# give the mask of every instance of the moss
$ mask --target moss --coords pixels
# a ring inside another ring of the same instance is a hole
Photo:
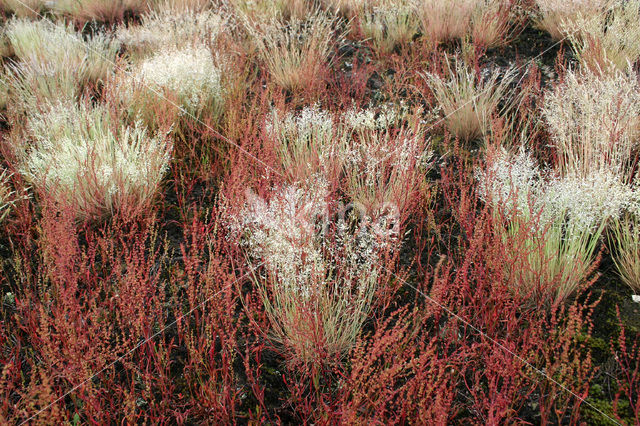
[[[634,424],[635,420],[633,419],[631,410],[628,401],[620,400],[615,413],[611,401],[603,389],[599,384],[594,384],[590,389],[588,400],[589,404],[582,404],[580,412],[581,416],[581,420],[590,425],[611,425],[616,424],[621,421],[625,424]]]

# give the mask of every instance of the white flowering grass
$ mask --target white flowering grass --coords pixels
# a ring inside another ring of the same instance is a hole
[[[428,141],[403,105],[384,104],[374,108],[359,109],[354,107],[341,114],[334,114],[324,110],[317,105],[306,107],[296,114],[273,111],[266,121],[267,134],[275,140],[277,152],[281,161],[283,174],[290,183],[307,181],[315,176],[324,176],[331,182],[345,181],[344,190],[350,201],[369,216],[376,218],[386,210],[403,212],[412,198],[420,183],[424,181],[423,175],[430,165],[430,153]]]
[[[340,358],[351,348],[368,316],[378,284],[380,273],[379,261],[381,253],[388,249],[390,242],[365,229],[355,233],[350,230],[348,219],[339,219],[337,223],[327,223],[329,206],[326,199],[326,187],[320,178],[306,187],[286,186],[273,191],[268,202],[251,195],[240,216],[239,224],[244,233],[244,243],[251,261],[264,263],[265,274],[256,273],[254,281],[259,291],[271,324],[271,338],[287,351],[289,359],[297,363],[326,362]]]
[[[347,110],[341,117],[342,122],[352,131],[359,132],[388,130],[393,127],[399,127],[408,116],[408,111],[405,105],[398,105],[386,103],[374,108],[366,108],[362,109],[354,107]]]
[[[418,33],[420,30],[420,22],[410,2],[406,1],[395,2],[391,1],[366,2],[359,15],[360,32],[369,40],[373,48],[378,54],[383,55],[388,54],[398,47],[408,45]]]
[[[223,73],[215,63],[211,51],[202,45],[180,49],[162,51],[141,62],[133,74],[124,80],[120,93],[135,119],[141,119],[151,127],[157,127],[157,118],[174,117],[179,131],[182,124],[189,123],[195,119],[214,124],[218,122],[224,111],[226,92],[223,86]]]
[[[536,4],[538,9],[535,19],[539,28],[549,33],[554,40],[562,40],[567,34],[567,29],[578,30],[575,24],[582,17],[595,17],[602,14],[618,0],[536,0]]]
[[[118,44],[110,39],[103,33],[85,40],[69,26],[62,24],[54,24],[48,20],[34,21],[15,19],[6,24],[5,34],[14,53],[18,60],[16,64],[9,67],[7,74],[13,100],[19,108],[27,110],[35,108],[39,101],[53,102],[59,100],[70,100],[77,99],[84,89],[105,80],[113,70]]]
[[[597,172],[611,171],[626,180],[630,179],[632,155],[638,145],[638,139],[640,135],[640,88],[636,76],[620,72],[601,76],[585,69],[585,71],[567,71],[564,81],[545,95],[543,113],[554,146],[558,151],[559,162],[558,167],[562,176],[574,176],[585,177]]]
[[[517,76],[515,68],[509,68],[504,71],[497,69],[490,73],[485,77],[480,76],[461,59],[456,58],[452,61],[446,61],[446,68],[443,76],[428,72],[424,76],[438,104],[442,109],[446,126],[452,135],[464,141],[469,141],[483,136],[488,130],[492,115],[498,113],[504,113],[510,108],[511,104],[508,100],[503,99],[509,94],[509,85],[514,82]],[[503,106],[499,108],[501,100],[505,101]]]
[[[152,198],[167,168],[170,157],[170,146],[164,137],[151,135],[140,123],[130,126],[120,124],[105,106],[91,106],[84,102],[79,104],[60,103],[41,113],[34,114],[26,126],[31,145],[24,154],[21,171],[27,180],[32,183],[40,195],[65,204],[75,210],[79,219],[95,219],[118,211],[132,214],[139,213]]]
[[[598,73],[606,72],[627,71],[630,65],[637,63],[640,58],[640,16],[640,3],[636,0],[618,2],[613,5],[608,13],[600,13],[580,14],[577,18],[562,25],[563,32],[568,34],[568,39],[582,66]]]
[[[276,140],[276,148],[282,164],[282,170],[290,182],[305,181],[315,175],[321,174],[327,176],[331,179],[338,179],[341,172],[346,144],[343,133],[336,123],[333,114],[323,110],[317,105],[306,107],[296,114],[291,113],[283,114],[277,110],[273,110],[266,123],[267,134]]]
[[[502,150],[491,157],[487,169],[478,173],[480,196],[492,206],[496,223],[496,231],[501,237],[506,250],[508,274],[507,278],[515,295],[535,303],[560,303],[570,297],[588,277],[593,267],[599,242],[608,223],[621,217],[638,194],[635,190],[622,182],[617,175],[610,173],[596,173],[585,178],[575,177],[561,178],[540,170],[534,160],[523,150],[514,155]]]
[[[189,9],[178,13],[171,9],[160,9],[147,13],[142,16],[140,25],[121,25],[116,32],[116,37],[127,49],[132,55],[145,57],[158,52],[184,48],[191,45],[207,45],[215,42],[219,35],[227,28],[225,19],[211,10],[197,11]]]
[[[359,206],[370,216],[377,219],[381,214],[388,214],[390,209],[398,216],[405,213],[417,191],[425,181],[424,176],[430,167],[431,152],[428,140],[421,130],[420,125],[408,120],[399,123],[400,118],[405,114],[400,108],[393,110],[383,105],[375,118],[371,117],[371,109],[356,112],[352,110],[343,115],[343,120],[350,134],[349,145],[344,163],[346,178],[346,192],[354,203]]]
[[[329,57],[334,45],[333,29],[336,19],[320,12],[315,12],[304,19],[291,18],[288,22],[281,18],[273,18],[265,22],[252,20],[245,15],[245,23],[260,57],[271,75],[272,79],[281,87],[292,92],[298,92],[305,88],[314,87],[322,80],[322,76],[329,65]]]

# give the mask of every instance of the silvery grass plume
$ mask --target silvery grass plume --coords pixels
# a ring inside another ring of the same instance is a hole
[[[608,13],[590,13],[580,14],[573,20],[563,23],[561,27],[563,32],[568,35],[568,39],[582,66],[600,74],[621,71],[625,72],[640,59],[640,12],[640,2],[635,0],[613,2]]]
[[[334,25],[337,20],[321,12],[317,11],[303,19],[293,18],[286,22],[281,18],[273,18],[266,21],[254,20],[243,14],[242,19],[256,49],[258,54],[264,63],[275,82],[284,89],[295,92],[314,85],[318,83],[319,78],[329,65],[330,54],[334,45]]]
[[[344,354],[353,344],[369,312],[379,279],[381,254],[394,243],[388,236],[376,234],[374,230],[365,225],[352,227],[351,218],[342,216],[333,219],[328,201],[327,184],[321,177],[316,177],[304,186],[290,185],[273,190],[268,201],[249,193],[247,203],[234,224],[243,234],[242,242],[251,263],[263,262],[265,271],[255,275],[255,283],[260,293],[272,326],[272,339],[288,350],[292,360],[305,363],[316,360],[322,352],[329,361]]]
[[[373,2],[365,2],[359,14],[360,31],[370,42],[373,48],[378,54],[383,55],[390,53],[397,47],[408,45],[420,31],[420,21],[415,13],[410,0],[396,1],[381,0]]]
[[[18,62],[9,67],[6,78],[12,94],[11,98],[16,103],[19,110],[29,111],[36,108],[40,101],[53,102],[60,100],[76,100],[86,87],[105,80],[112,71],[119,44],[111,40],[103,33],[85,40],[69,26],[62,24],[54,24],[47,20],[33,21],[15,19],[8,22],[5,32],[6,36]]]
[[[364,210],[369,217],[377,218],[383,212],[393,211],[397,217],[403,215],[421,184],[425,182],[424,174],[431,166],[431,153],[429,140],[423,132],[424,121],[417,120],[421,113],[411,114],[405,104],[384,104],[374,108],[352,108],[343,113],[340,118],[340,124],[347,136],[348,146],[343,152],[344,157],[343,166],[347,180],[346,192],[354,203]],[[430,114],[427,119],[433,119],[436,115]]]
[[[213,123],[217,123],[224,111],[226,93],[223,83],[223,71],[217,65],[211,52],[207,47],[200,45],[176,50],[164,50],[153,55],[140,63],[132,75],[124,77],[120,84],[125,87],[119,92],[123,95],[125,105],[129,106],[133,117],[141,119],[151,127],[155,127],[157,117],[163,114],[176,117],[180,125],[183,120],[192,121],[194,116],[199,119]]]
[[[267,135],[274,138],[284,174],[290,183],[305,181],[316,175],[323,175],[331,182],[339,182],[346,174],[347,180],[346,192],[352,202],[356,204],[370,216],[376,218],[381,210],[392,208],[402,212],[420,180],[420,176],[430,167],[431,154],[428,141],[421,130],[422,124],[413,122],[420,114],[410,115],[407,107],[403,105],[384,104],[375,108],[352,108],[341,114],[326,112],[318,104],[304,108],[298,113],[282,113],[274,109],[265,122]]]
[[[535,0],[538,10],[534,17],[539,28],[549,33],[554,40],[559,40],[568,35],[567,30],[580,30],[576,25],[577,21],[583,17],[594,17],[605,14],[618,0]]]
[[[489,127],[491,116],[497,113],[505,114],[513,105],[512,100],[504,99],[509,93],[509,87],[517,78],[516,68],[512,67],[505,70],[496,69],[484,75],[479,75],[461,59],[454,57],[452,61],[446,58],[446,68],[443,76],[431,73],[425,73],[424,76],[438,103],[442,110],[447,129],[456,137],[464,141],[469,141],[486,134]],[[500,107],[500,101],[504,101],[504,105]]]
[[[142,16],[141,25],[119,26],[116,32],[116,37],[127,49],[132,55],[144,57],[157,52],[183,49],[195,45],[209,45],[215,42],[228,26],[226,20],[216,13],[210,10],[200,11],[188,10],[177,13],[171,10],[161,10],[150,12]]]
[[[565,74],[565,80],[546,93],[542,110],[554,146],[559,152],[559,171],[564,176],[587,177],[595,173],[610,171],[626,181],[630,180],[632,154],[638,145],[640,134],[640,88],[636,75],[621,72],[600,76],[588,70],[569,71]]]
[[[91,106],[88,102],[76,103],[59,103],[42,112],[33,113],[27,124],[27,136],[32,143],[23,156],[21,172],[40,194],[62,202],[76,210],[79,219],[95,219],[119,210],[134,214],[145,207],[155,194],[157,188],[168,167],[170,156],[170,144],[164,136],[151,136],[146,128],[139,122],[132,126],[121,125],[104,105]]]
[[[283,171],[288,178],[290,182],[304,181],[317,174],[338,178],[344,161],[344,152],[347,148],[343,133],[335,121],[334,115],[322,109],[316,104],[304,108],[298,113],[288,113],[284,114],[275,109],[271,113],[267,118],[265,126],[268,135],[276,140],[276,146],[281,162]]]
[[[392,104],[386,103],[374,108],[365,108],[363,109],[352,107],[342,114],[341,121],[351,130],[356,132],[371,131],[383,131],[395,127],[400,126],[402,122],[408,118],[409,114],[408,108],[403,104]]]
[[[477,172],[480,197],[493,207],[496,230],[501,237],[507,251],[509,270],[508,279],[516,295],[535,302],[556,303],[564,301],[586,280],[595,260],[596,248],[607,223],[620,217],[631,205],[639,194],[635,189],[622,182],[616,174],[603,171],[598,171],[586,177],[558,177],[540,169],[531,156],[522,149],[515,156],[502,149],[490,158],[486,169]]]

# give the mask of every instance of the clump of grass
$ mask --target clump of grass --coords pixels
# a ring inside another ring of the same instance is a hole
[[[418,33],[420,29],[420,22],[417,17],[413,8],[409,1],[396,2],[386,1],[379,1],[377,2],[365,3],[359,15],[360,30],[365,37],[370,40],[371,45],[376,52],[381,55],[385,55],[393,51],[395,48],[408,45]]]
[[[210,10],[199,11],[188,10],[177,13],[171,10],[164,9],[144,14],[139,25],[120,26],[116,32],[116,38],[127,48],[128,52],[134,56],[145,56],[162,51],[184,48],[188,45],[211,45],[226,28],[226,21],[218,14]]]
[[[47,11],[47,1],[41,0],[0,0],[0,10],[6,13],[15,15],[15,17],[37,19],[39,16]]]
[[[423,37],[433,45],[450,42],[454,40],[463,40],[469,37],[473,38],[474,43],[485,48],[492,48],[504,45],[510,41],[519,23],[518,10],[514,2],[507,0],[414,0],[413,3],[415,12],[421,22]]]
[[[337,14],[347,19],[352,19],[357,16],[365,5],[366,0],[322,0],[323,7],[329,11]]]
[[[568,70],[563,81],[544,96],[543,114],[554,145],[558,152],[558,167],[562,175],[586,177],[597,171],[609,171],[628,181],[630,178],[632,154],[637,146],[640,133],[640,89],[636,76],[620,72],[602,76],[588,70],[578,71]]]
[[[276,147],[282,166],[283,173],[287,176],[290,182],[305,181],[318,174],[338,178],[342,168],[346,143],[342,131],[336,123],[333,115],[321,109],[318,105],[306,107],[296,114],[289,113],[284,115],[275,109],[266,122],[267,133],[276,140]]]
[[[505,71],[495,70],[484,77],[479,75],[462,60],[455,58],[451,62],[447,60],[444,76],[426,72],[424,76],[438,103],[442,110],[447,128],[454,136],[464,141],[469,141],[486,134],[493,114],[507,112],[511,105],[509,101],[502,98],[508,93],[510,84],[514,82],[517,76],[515,69],[511,67]],[[504,105],[499,104],[504,100]]]
[[[375,219],[392,211],[399,216],[405,214],[414,199],[416,192],[424,181],[424,176],[430,165],[431,153],[428,140],[421,129],[421,125],[415,120],[416,116],[411,114],[401,105],[392,105],[386,104],[378,108],[352,109],[343,114],[342,121],[349,135],[349,148],[346,152],[344,164],[346,179],[346,192],[354,204],[360,208],[369,216]]]
[[[549,33],[554,40],[562,40],[567,34],[567,28],[578,29],[576,22],[584,17],[595,17],[602,14],[618,0],[536,0],[536,4],[538,9],[535,19],[539,28]]]
[[[138,16],[148,10],[151,1],[147,0],[56,0],[54,3],[54,9],[57,13],[70,18],[82,24],[90,21],[94,21],[111,24],[119,22],[126,18]]]
[[[636,194],[633,189],[621,182],[615,174],[603,172],[593,174],[587,177],[570,177],[560,178],[539,169],[537,163],[523,150],[514,156],[503,149],[489,157],[487,169],[478,173],[481,197],[492,206],[496,231],[504,243],[508,273],[506,278],[514,294],[526,301],[536,304],[547,304],[560,303],[568,299],[589,276],[592,271],[598,245],[608,221],[620,217]]]
[[[609,236],[609,243],[613,250],[613,259],[621,279],[627,285],[633,290],[635,294],[640,294],[640,222],[637,215],[631,213],[613,222]],[[640,197],[635,203],[640,205]]]
[[[43,111],[32,115],[27,125],[27,136],[31,143],[22,156],[21,172],[34,186],[40,195],[62,202],[75,210],[79,219],[96,219],[117,211],[132,214],[139,213],[153,197],[167,168],[170,157],[170,145],[167,139],[161,136],[152,136],[140,122],[132,126],[121,125],[105,105],[92,106],[87,102],[70,104],[58,103]]]
[[[438,44],[458,39],[462,39],[466,35],[469,28],[474,11],[477,6],[478,0],[420,0],[414,2],[416,13],[421,22],[423,36],[433,44]]]
[[[161,51],[141,62],[132,75],[127,75],[121,84],[122,88],[119,92],[134,119],[141,119],[148,125],[156,129],[159,124],[156,120],[160,117],[175,117],[178,128],[186,122],[191,122],[195,118],[215,125],[224,112],[226,93],[223,83],[223,72],[215,63],[211,51],[204,45],[173,50]]]
[[[104,34],[99,34],[85,40],[70,27],[63,24],[54,24],[49,21],[31,21],[19,19],[8,22],[6,30],[6,36],[18,62],[8,67],[7,77],[13,102],[23,110],[35,109],[41,101],[50,102],[58,100],[73,100],[78,98],[85,88],[92,87],[105,80],[113,70],[118,44],[110,39]]]
[[[182,13],[199,12],[212,8],[215,3],[211,0],[157,0],[150,6],[156,11],[169,11],[180,14]]]
[[[625,71],[640,59],[640,29],[637,24],[640,20],[640,4],[636,1],[624,1],[613,4],[608,13],[599,13],[581,14],[573,20],[567,22],[562,25],[563,32],[568,34],[568,39],[582,66],[598,73],[606,72]]]
[[[284,349],[288,359],[297,364],[323,364],[340,359],[352,347],[371,308],[381,274],[380,253],[387,249],[389,241],[382,240],[367,228],[357,232],[350,231],[349,220],[344,217],[336,223],[326,223],[329,206],[326,199],[327,194],[321,180],[316,180],[315,184],[305,187],[287,186],[273,192],[268,202],[254,197],[250,198],[240,217],[240,226],[244,233],[244,244],[250,259],[264,264],[265,274],[255,275],[254,281],[263,301],[271,327],[271,339]]]
[[[311,2],[304,0],[230,0],[230,3],[238,14],[249,17],[253,20],[257,20],[267,22],[273,19],[280,19],[287,21],[291,19],[296,20],[304,20],[308,15],[312,14]]]
[[[507,0],[485,0],[478,2],[472,14],[469,33],[475,45],[488,49],[500,47],[509,43],[514,36],[521,22],[520,11],[514,4],[514,2]]]
[[[320,83],[329,63],[329,56],[333,48],[334,40],[333,36],[335,19],[320,12],[315,12],[306,19],[291,18],[287,23],[281,18],[273,18],[266,22],[251,21],[245,15],[245,23],[261,58],[273,79],[279,86],[292,92],[298,92],[307,87],[314,87]]]

